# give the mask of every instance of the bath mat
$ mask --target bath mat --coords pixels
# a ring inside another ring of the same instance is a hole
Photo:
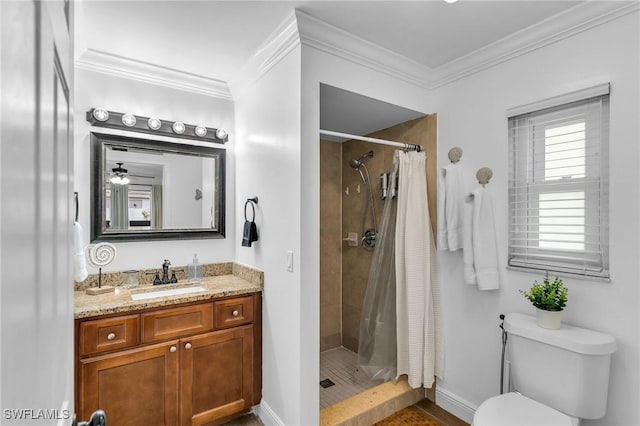
[[[442,424],[426,414],[421,410],[415,407],[410,406],[394,414],[375,424],[377,426],[442,426]]]

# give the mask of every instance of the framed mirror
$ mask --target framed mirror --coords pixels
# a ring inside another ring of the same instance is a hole
[[[91,241],[124,241],[177,239],[225,238],[225,150],[206,146],[191,145],[92,132],[91,137]]]

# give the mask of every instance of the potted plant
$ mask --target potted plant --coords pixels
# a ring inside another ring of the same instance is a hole
[[[559,329],[561,322],[561,313],[567,303],[567,296],[568,290],[563,284],[562,280],[557,277],[552,281],[546,276],[541,284],[536,281],[528,291],[519,291],[537,308],[536,315],[537,324],[541,327],[549,329]]]

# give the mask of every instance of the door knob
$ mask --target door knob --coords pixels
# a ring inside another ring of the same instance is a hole
[[[191,343],[186,343],[184,347],[185,347],[186,350],[191,349],[192,346]]]
[[[170,348],[170,352],[174,353],[174,352],[178,351],[177,350],[176,346],[171,346]]]
[[[108,334],[107,337],[108,340],[114,340],[116,336],[116,334],[112,332]]]

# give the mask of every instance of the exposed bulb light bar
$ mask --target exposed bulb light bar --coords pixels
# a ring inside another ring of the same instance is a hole
[[[122,113],[109,111],[104,108],[93,108],[86,113],[86,120],[93,126],[100,127],[104,127],[171,137],[178,137],[182,139],[189,139],[215,143],[226,143],[228,140],[228,132],[222,128],[212,128],[201,125],[194,125],[186,124],[181,121],[175,121],[164,120],[154,117],[137,116],[130,113]]]

